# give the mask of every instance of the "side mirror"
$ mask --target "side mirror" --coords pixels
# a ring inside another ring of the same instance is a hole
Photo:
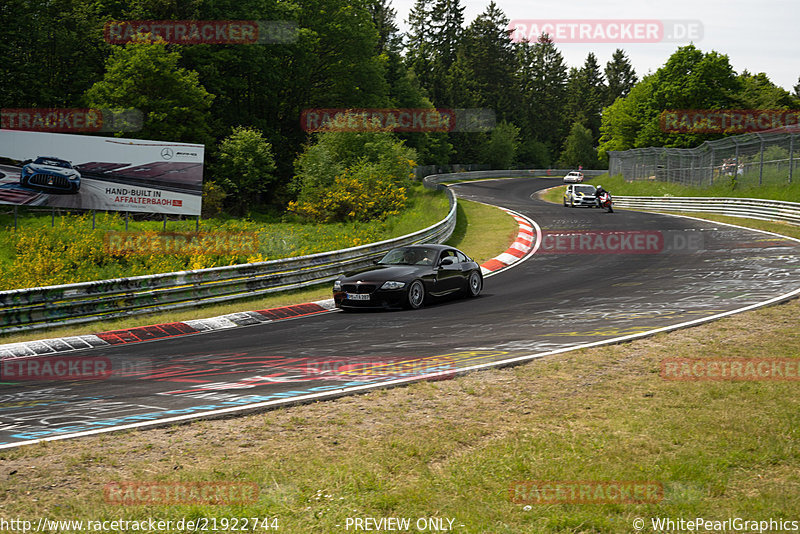
[[[440,265],[442,266],[453,265],[455,262],[455,258],[451,257],[446,257],[441,260]]]

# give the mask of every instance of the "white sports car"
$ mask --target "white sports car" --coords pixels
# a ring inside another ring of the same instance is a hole
[[[563,179],[564,183],[580,183],[584,181],[584,176],[582,172],[576,171],[572,171],[565,175]]]

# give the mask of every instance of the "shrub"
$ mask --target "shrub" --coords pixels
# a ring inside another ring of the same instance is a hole
[[[313,197],[289,203],[288,210],[316,222],[384,220],[389,216],[398,214],[408,200],[406,189],[384,174],[375,165],[363,164],[354,169],[348,169],[334,179],[333,183]]]

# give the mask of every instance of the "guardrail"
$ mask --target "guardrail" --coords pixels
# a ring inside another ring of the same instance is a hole
[[[513,170],[468,171],[426,175],[423,181],[427,186],[444,182],[462,180],[472,180],[511,177],[549,176],[555,178],[562,178],[568,173],[577,169],[534,169],[518,170]],[[608,172],[607,170],[582,170],[583,174],[588,177],[592,177],[599,176]]]
[[[456,224],[456,196],[448,189],[450,208],[447,216],[436,224],[414,233],[384,241],[336,251],[263,262],[196,270],[0,292],[0,334],[18,331],[82,323],[252,297],[269,293],[300,288],[333,280],[345,271],[367,265],[391,248],[416,243],[441,243],[449,238]]]
[[[614,207],[648,210],[653,211],[675,211],[713,213],[730,216],[773,221],[783,221],[800,226],[800,203],[748,198],[718,197],[652,197],[614,196]]]

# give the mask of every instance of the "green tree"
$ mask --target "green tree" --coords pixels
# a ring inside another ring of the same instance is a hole
[[[547,34],[542,34],[535,43],[523,42],[517,45],[518,78],[521,91],[522,105],[519,121],[525,141],[520,148],[519,160],[530,163],[539,162],[540,165],[548,166],[551,159],[551,155],[560,148],[566,135],[566,129],[564,121],[567,71],[563,57]]]
[[[789,109],[794,105],[794,100],[791,94],[783,88],[777,86],[771,81],[765,73],[759,73],[754,75],[745,70],[738,78],[741,84],[741,89],[736,96],[740,102],[739,107],[746,109]]]
[[[99,3],[68,0],[3,0],[0,4],[0,91],[0,107],[75,107],[84,91],[103,74],[104,56],[109,47],[102,41],[102,22],[107,20]]]
[[[410,171],[416,159],[415,151],[407,147],[391,133],[381,131],[347,132],[330,131],[316,134],[315,142],[307,146],[295,162],[295,176],[292,187],[300,199],[311,199],[323,190],[332,186],[337,176],[341,175],[348,169],[353,169],[362,164],[367,163],[379,170],[382,175],[399,184],[404,184],[410,178]]]
[[[405,190],[415,163],[416,153],[388,132],[379,131],[357,132],[332,132],[317,133],[316,142],[308,146],[295,162],[296,174],[293,186],[298,195],[296,202],[290,202],[289,210],[312,220],[322,221],[366,220],[379,219],[397,212],[406,202]]]
[[[599,139],[600,133],[601,115],[605,100],[606,89],[603,77],[596,57],[593,53],[589,53],[581,69],[571,68],[569,74],[566,91],[567,104],[566,115],[570,123],[579,122],[589,128],[592,133],[593,139]]]
[[[643,126],[644,122],[650,114],[648,110],[649,100],[653,92],[654,75],[644,76],[640,82],[635,85],[626,97],[619,98],[612,104],[605,108],[602,119],[600,145],[598,149],[598,157],[605,162],[609,151],[623,151],[638,146],[637,137]]]
[[[483,159],[487,163],[494,169],[509,169],[515,161],[517,150],[519,146],[519,128],[508,122],[502,121],[493,129],[485,146]]]
[[[459,47],[462,39],[464,18],[463,14],[464,8],[459,0],[436,0],[432,7],[430,24],[431,42],[434,51],[432,69],[432,85],[428,89],[432,99],[438,106],[454,107],[459,105],[455,83],[459,82],[454,78],[451,69],[456,61]]]
[[[274,174],[275,166],[271,145],[264,139],[260,131],[243,127],[236,127],[229,136],[222,140],[219,146],[219,152],[213,173],[217,182],[224,190],[228,204],[241,214],[259,202],[263,193],[269,193],[276,179]]]
[[[610,105],[614,103],[617,98],[624,97],[629,93],[638,80],[634,69],[625,53],[622,49],[617,49],[612,56],[612,59],[607,63],[604,71],[607,85],[605,97],[605,105]]]
[[[407,51],[405,57],[409,68],[413,71],[423,89],[431,86],[433,82],[433,67],[435,51],[430,30],[431,11],[432,9],[431,0],[416,0],[410,11],[407,22],[409,27],[406,34],[405,45]]]
[[[465,30],[462,41],[463,52],[459,57],[467,74],[472,81],[475,106],[495,110],[498,120],[513,120],[519,107],[519,92],[516,77],[516,55],[510,39],[509,20],[493,0],[484,12],[477,17]]]
[[[162,44],[150,44],[139,42],[117,47],[111,53],[106,63],[106,72],[102,80],[94,84],[85,94],[85,102],[92,107],[118,109],[138,109],[144,114],[143,130],[127,136],[148,139],[205,143],[209,141],[209,110],[214,96],[208,93],[200,83],[198,73],[179,67],[180,54],[177,50],[171,51]]]
[[[402,40],[397,26],[395,22],[396,12],[391,6],[391,0],[371,0],[367,7],[372,19],[372,21],[378,33],[378,38],[376,52],[381,53],[389,51],[398,52],[402,45]]]
[[[597,154],[593,145],[593,139],[591,131],[580,123],[574,122],[564,145],[564,149],[561,154],[560,159],[560,165],[569,168],[575,168],[581,165],[587,168],[595,168],[597,165]]]
[[[691,44],[674,52],[664,65],[633,88],[627,97],[619,99],[607,109],[602,118],[600,154],[604,154],[611,150],[625,150],[631,148],[654,146],[681,147],[694,147],[706,140],[719,138],[723,134],[673,133],[663,131],[660,124],[661,113],[666,110],[697,109],[729,109],[738,107],[741,103],[742,82],[732,69],[727,56],[714,52],[704,53]]]

